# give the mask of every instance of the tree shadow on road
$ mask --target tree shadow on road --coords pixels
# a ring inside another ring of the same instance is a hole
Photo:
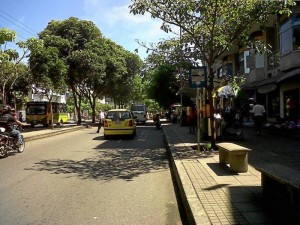
[[[156,172],[167,169],[169,168],[165,149],[164,148],[148,149],[137,148],[127,149],[122,149],[107,149],[99,150],[96,157],[88,158],[79,161],[73,160],[56,159],[48,160],[43,160],[34,164],[31,168],[26,168],[26,170],[43,171],[47,171],[53,174],[64,174],[69,176],[67,177],[78,177],[82,179],[110,180],[117,179],[123,179],[130,182],[133,178],[146,173]]]

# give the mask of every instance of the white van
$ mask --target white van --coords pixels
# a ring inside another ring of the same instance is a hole
[[[147,118],[147,112],[145,104],[132,104],[130,109],[133,114],[134,115],[136,119],[135,119],[137,123],[144,123],[145,125]]]

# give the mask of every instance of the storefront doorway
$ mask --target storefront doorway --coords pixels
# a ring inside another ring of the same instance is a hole
[[[268,118],[279,119],[280,117],[280,95],[279,90],[276,89],[276,90],[269,93],[268,92],[267,98],[268,96],[268,108],[267,106],[268,112]]]
[[[299,88],[295,88],[295,89],[288,90],[283,92],[284,102],[284,115],[286,120],[290,121],[294,121],[296,122],[299,118],[300,120],[299,109]]]

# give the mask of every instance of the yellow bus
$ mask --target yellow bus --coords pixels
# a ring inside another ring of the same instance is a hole
[[[53,117],[53,123],[55,124],[64,123],[68,121],[68,116],[66,104],[65,104],[54,102],[35,101],[33,102],[27,102],[26,111],[26,122],[29,124],[33,127],[38,124],[41,124],[46,127],[52,124],[51,105],[49,104],[52,104]]]

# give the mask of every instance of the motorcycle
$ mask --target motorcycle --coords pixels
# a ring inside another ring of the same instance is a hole
[[[161,124],[160,119],[158,113],[153,120],[155,125],[157,129],[160,129],[161,128]]]
[[[20,146],[16,145],[17,140],[16,139],[16,138],[12,136],[7,132],[5,132],[5,128],[1,127],[0,128],[0,158],[2,158],[6,157],[8,153],[12,153],[16,152],[21,153],[24,151],[25,147],[25,141],[23,135],[21,135],[22,143]],[[20,128],[19,126],[15,126],[14,129],[16,129],[20,130]]]

